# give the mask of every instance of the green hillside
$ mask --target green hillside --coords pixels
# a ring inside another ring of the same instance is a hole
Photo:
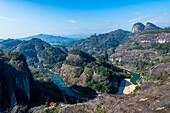
[[[76,41],[73,41],[69,43],[65,44],[66,48],[68,48],[70,50],[75,49],[82,50],[89,53],[89,54],[100,57],[107,57],[108,54],[107,53],[108,49],[112,49],[112,51],[113,53],[115,49],[120,43],[124,43],[127,39],[128,41],[128,37],[130,34],[130,32],[122,30],[118,29],[120,30],[118,30],[108,33],[96,35],[97,34],[92,35],[89,37],[88,38]]]
[[[0,49],[4,49],[10,51],[18,51],[23,53],[26,57],[27,62],[29,66],[40,67],[48,67],[48,68],[52,67],[56,65],[56,63],[64,61],[67,55],[67,51],[64,47],[60,46],[53,47],[49,44],[44,41],[43,41],[40,39],[35,38],[27,41],[13,40],[6,40],[2,42],[0,42]]]

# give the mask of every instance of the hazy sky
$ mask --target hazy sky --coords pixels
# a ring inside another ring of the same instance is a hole
[[[132,26],[136,22],[143,22],[144,24],[148,21],[153,23],[159,26],[164,27],[170,26],[170,0],[0,0],[0,38],[13,38],[24,37],[41,33],[60,35],[64,35],[84,33],[84,34],[89,33],[100,33],[112,31],[119,28],[130,31]]]

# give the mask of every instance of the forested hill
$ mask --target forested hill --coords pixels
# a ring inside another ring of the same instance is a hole
[[[73,49],[77,49],[82,50],[89,53],[90,54],[96,56],[102,56],[107,57],[108,54],[113,53],[115,49],[120,43],[124,43],[127,39],[128,41],[128,37],[130,34],[130,32],[119,29],[118,30],[107,33],[96,35],[97,34],[92,35],[89,37],[85,39],[82,39],[77,41],[73,41],[69,43],[65,44],[66,48],[70,49],[69,50]]]
[[[60,46],[53,47],[49,44],[44,41],[40,40],[42,39],[33,38],[33,39],[26,41],[15,40],[11,39],[0,42],[0,49],[4,49],[10,51],[19,51],[23,53],[26,56],[27,62],[29,66],[40,67],[47,67],[56,65],[56,63],[64,61],[67,55],[67,51],[64,47]]]

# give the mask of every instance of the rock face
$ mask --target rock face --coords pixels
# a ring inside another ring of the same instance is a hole
[[[17,104],[27,104],[30,100],[30,81],[32,80],[32,76],[25,59],[24,55],[18,52],[9,52],[0,50],[0,88],[0,107],[2,111],[8,108],[12,107]]]
[[[132,33],[140,33],[144,31],[158,30],[161,29],[161,28],[149,22],[146,23],[146,26],[143,24],[139,22],[137,23],[135,23],[132,28]]]
[[[152,30],[157,30],[162,28],[158,27],[155,25],[149,22],[147,22],[145,28],[144,29],[145,31]]]
[[[151,70],[150,75],[157,75],[164,72],[164,71],[168,72],[166,73],[170,75],[170,63],[165,63],[167,64],[161,64],[157,65]]]
[[[66,58],[67,61],[76,61],[83,62],[83,60],[79,55],[75,55],[69,54]]]
[[[145,26],[145,25],[139,22],[137,23],[135,23],[132,28],[132,33],[140,33],[144,30]]]
[[[132,38],[133,40],[139,42],[140,45],[145,46],[149,45],[151,43],[165,43],[170,42],[170,33],[162,33],[160,34],[152,34],[138,35]]]
[[[115,62],[117,59],[120,63],[120,61],[131,62],[139,62],[141,60],[148,61],[152,59],[156,59],[157,57],[160,58],[157,52],[146,50],[133,50],[129,51],[125,51],[117,53],[114,54],[110,56],[109,60]]]
[[[137,62],[141,60],[146,61],[148,61],[154,59],[161,59],[166,58],[157,53],[159,52],[153,49],[147,49],[147,46],[149,46],[152,44],[150,43],[165,44],[170,42],[170,33],[162,33],[164,32],[157,34],[143,34],[137,35],[131,38],[131,41],[127,42],[123,45],[120,45],[120,46],[116,48],[115,53],[110,56],[109,59],[109,60],[114,61],[119,60],[117,61],[122,61]]]
[[[145,89],[144,91],[140,92],[136,95],[123,95],[119,96],[113,95],[105,95],[99,96],[85,103],[85,107],[84,108],[82,103],[80,103],[73,105],[60,105],[62,109],[61,108],[61,113],[83,113],[83,110],[92,113],[90,112],[95,112],[95,110],[104,110],[110,113],[140,113],[153,113],[157,112],[161,113],[164,112],[168,112],[170,109],[169,107],[170,103],[170,97],[169,99],[170,91],[169,89],[170,85],[170,77],[168,80],[159,82],[159,83],[154,84],[149,88]],[[97,107],[98,105],[98,109],[94,109]],[[100,109],[100,108],[102,108],[104,109]]]

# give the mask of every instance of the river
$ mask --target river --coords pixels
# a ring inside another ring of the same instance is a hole
[[[68,87],[64,82],[61,77],[57,76],[55,76],[54,78],[53,76],[53,81],[56,86],[57,84],[57,87],[60,87],[58,88],[66,92],[64,93],[70,96],[73,96],[81,98],[83,98],[83,95],[79,93],[78,93],[71,88]],[[127,86],[131,85],[131,83],[127,81],[123,80],[120,85],[118,91],[116,95],[122,95],[123,93],[124,88]],[[133,77],[131,78],[131,82],[136,85],[137,84],[136,81],[140,79],[140,75],[132,72],[128,71]],[[47,71],[46,74],[51,75],[56,75],[56,74],[50,71]]]
[[[65,94],[71,96],[76,97],[82,99],[88,100],[88,96],[86,95],[80,94],[82,93],[77,92],[71,88],[66,85],[61,77],[57,76],[56,76],[52,78],[54,84],[58,86],[57,87],[61,90],[65,92]],[[58,75],[50,71],[47,71],[46,74],[51,75]]]

